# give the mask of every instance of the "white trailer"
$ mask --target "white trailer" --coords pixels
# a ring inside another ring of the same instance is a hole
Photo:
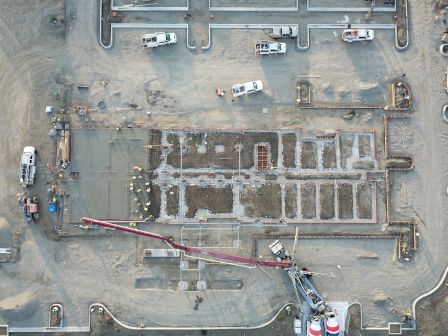
[[[285,54],[286,52],[286,43],[282,43],[270,41],[258,41],[255,46],[255,54],[261,55],[276,54]]]

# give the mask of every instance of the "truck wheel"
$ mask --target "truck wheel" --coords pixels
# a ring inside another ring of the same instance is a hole
[[[32,203],[33,203],[37,204],[38,202],[38,197],[33,197],[32,199]]]
[[[33,213],[32,216],[34,220],[38,220],[39,218],[39,214],[37,213]]]

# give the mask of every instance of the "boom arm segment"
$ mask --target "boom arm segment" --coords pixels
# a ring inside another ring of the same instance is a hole
[[[195,254],[212,257],[223,260],[258,266],[287,268],[291,266],[291,261],[278,261],[262,260],[255,258],[231,255],[229,254],[210,250],[203,248],[182,245],[167,237],[157,234],[137,229],[127,227],[91,218],[83,217],[80,220],[85,223],[99,226],[139,235],[164,241],[175,249]]]

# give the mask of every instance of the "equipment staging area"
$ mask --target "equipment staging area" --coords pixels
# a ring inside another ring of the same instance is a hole
[[[0,335],[35,335],[41,333],[107,335],[351,335],[444,335],[448,307],[446,275],[446,160],[444,156],[448,134],[441,112],[447,98],[446,60],[444,53],[446,22],[444,1],[388,0],[94,0],[6,1],[0,4],[1,119],[0,230]],[[37,149],[34,178],[25,186],[18,185],[18,167],[26,175],[20,155],[25,147]],[[257,55],[254,49],[259,41],[276,41],[282,46]]]

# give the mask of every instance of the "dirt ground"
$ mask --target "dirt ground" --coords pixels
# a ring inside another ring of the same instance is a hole
[[[184,157],[182,163],[182,168],[214,168],[239,169],[239,156],[235,146],[242,145],[241,156],[241,168],[245,169],[254,167],[254,155],[255,145],[260,142],[270,142],[271,150],[275,155],[278,151],[278,138],[277,134],[269,132],[263,132],[257,133],[253,132],[239,133],[216,133],[208,132],[204,133],[194,132],[187,132],[183,143],[184,149],[183,148]],[[168,142],[171,146],[171,151],[168,157],[168,164],[176,168],[180,167],[180,157],[179,134],[171,134],[166,137]],[[277,156],[273,155],[271,165],[277,165]],[[222,146],[222,151],[216,150],[217,146]]]
[[[320,205],[321,209],[320,218],[325,219],[330,219],[334,217],[335,216],[334,205],[334,199],[335,193],[333,184],[322,184],[319,191],[320,193]]]
[[[188,211],[186,215],[189,219],[190,218],[194,217],[199,209],[207,209],[211,213],[232,213],[233,196],[232,191],[230,187],[224,188],[205,188],[192,186],[188,186],[186,190],[185,198],[188,205]]]
[[[414,107],[409,119],[402,121],[395,120],[390,131],[392,148],[412,154],[417,164],[414,170],[393,177],[393,218],[416,218],[420,235],[419,245],[414,262],[400,263],[394,259],[394,241],[304,240],[297,252],[304,266],[314,269],[335,272],[337,279],[315,278],[316,287],[329,298],[363,303],[365,327],[385,326],[386,322],[398,322],[401,318],[393,308],[408,309],[417,295],[431,289],[437,282],[446,265],[447,215],[446,191],[447,159],[443,154],[448,143],[448,130],[441,117],[441,109],[446,100],[446,60],[438,52],[440,37],[444,29],[441,14],[434,11],[431,1],[410,0],[411,41],[408,49],[400,53],[393,47],[393,32],[379,30],[373,43],[346,45],[340,41],[339,33],[331,29],[312,31],[310,50],[296,51],[292,41],[287,41],[288,53],[281,58],[254,59],[252,41],[266,37],[264,32],[253,30],[218,30],[213,32],[213,45],[209,51],[190,51],[184,46],[185,31],[177,30],[179,41],[175,46],[148,51],[139,46],[139,35],[146,30],[131,29],[117,32],[112,50],[104,50],[98,43],[98,2],[85,0],[40,0],[32,2],[21,0],[8,0],[0,2],[0,110],[0,144],[0,185],[1,247],[20,247],[20,260],[16,263],[0,264],[0,322],[15,327],[46,326],[49,306],[60,301],[65,307],[64,326],[87,326],[89,304],[97,301],[108,305],[120,320],[132,325],[171,325],[175,313],[177,325],[222,325],[259,324],[267,321],[287,302],[295,299],[289,280],[276,269],[268,270],[269,276],[259,269],[235,271],[230,265],[225,271],[238,272],[245,285],[243,291],[206,291],[199,315],[193,308],[195,297],[193,293],[135,290],[135,278],[153,277],[157,270],[138,262],[141,248],[150,245],[138,238],[102,231],[97,237],[58,239],[54,232],[57,218],[43,210],[38,225],[26,225],[18,213],[16,194],[21,191],[16,179],[20,153],[25,145],[32,144],[38,149],[38,171],[36,185],[28,190],[45,198],[48,186],[53,180],[46,172],[47,163],[51,162],[53,145],[48,135],[51,126],[45,112],[45,105],[67,108],[67,102],[89,104],[93,109],[88,117],[98,128],[132,124],[164,128],[201,128],[278,129],[288,127],[325,130],[344,129],[376,129],[376,136],[382,138],[382,116],[372,112],[362,112],[350,121],[341,118],[347,111],[298,110],[295,104],[297,75],[310,74],[316,100],[343,103],[352,101],[379,104],[384,101],[387,81],[404,74],[414,93]],[[438,297],[424,303],[417,316],[417,327],[431,325],[427,335],[443,335],[446,292],[439,292]],[[266,84],[263,93],[232,101],[228,94],[219,100],[214,93],[217,86],[228,89],[236,81],[256,79]],[[328,225],[323,227],[304,225],[299,228],[308,232],[350,230],[354,227]],[[393,299],[391,305],[379,306],[373,302],[372,293],[380,289]],[[179,237],[178,228],[150,224],[142,228]],[[247,229],[240,249],[233,252],[250,255],[252,229]],[[341,142],[342,167],[351,150],[344,149],[342,142],[351,148],[355,140],[349,136]],[[368,252],[378,254],[377,260],[358,260],[355,255]],[[323,21],[345,20],[344,13],[324,15]],[[241,12],[231,20],[260,20]],[[178,279],[179,272],[166,270],[166,279]],[[375,225],[369,225],[369,230],[381,231],[382,219]],[[90,87],[87,92],[77,91],[77,86],[84,83]],[[361,19],[361,15],[350,13],[349,18],[354,21]],[[2,231],[16,240],[8,244]],[[281,212],[281,204],[275,203],[272,211]],[[265,247],[262,252],[264,258],[272,258]],[[97,103],[105,101],[106,109],[100,110]],[[341,211],[348,216],[351,208],[345,206]],[[306,155],[314,155],[314,149],[306,149]],[[306,209],[310,217],[317,216]]]
[[[254,188],[246,186],[241,197],[241,202],[245,207],[245,215],[249,217],[277,218],[281,217],[281,192],[280,185],[276,184],[266,184],[258,188]]]
[[[317,149],[316,143],[312,142],[304,142],[302,145],[301,154],[302,152],[301,161],[301,167],[304,169],[316,169],[317,167],[317,159],[316,155]]]
[[[338,213],[339,217],[340,218],[344,219],[353,218],[353,194],[352,185],[350,184],[339,184],[337,187],[337,194],[339,205]]]

